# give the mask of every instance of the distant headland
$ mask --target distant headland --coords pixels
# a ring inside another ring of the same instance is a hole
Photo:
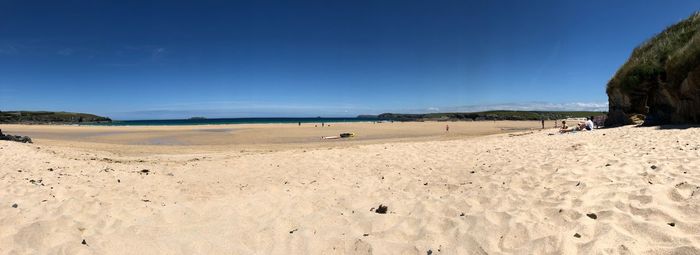
[[[416,114],[384,113],[375,116],[381,120],[404,121],[468,121],[491,120],[551,120],[571,118],[583,118],[593,116],[598,116],[607,114],[606,112],[584,111],[520,111],[498,110],[493,111],[473,112],[432,113]],[[360,115],[366,117],[368,115]]]
[[[113,121],[109,118],[85,113],[59,112],[41,111],[0,111],[0,123],[5,124],[67,124],[90,123],[105,123]]]

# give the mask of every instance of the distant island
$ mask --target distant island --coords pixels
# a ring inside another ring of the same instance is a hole
[[[467,121],[490,120],[551,120],[571,118],[581,118],[595,116],[605,115],[607,112],[583,111],[519,111],[495,110],[494,111],[472,112],[435,113],[417,114],[384,113],[376,116],[376,119],[398,121],[454,121],[463,120]],[[359,115],[363,117],[367,119],[368,115]]]
[[[85,113],[59,112],[41,111],[0,111],[0,123],[5,124],[66,124],[89,123],[103,123],[113,121],[109,118]]]
[[[204,117],[190,117],[189,120],[205,120],[208,118]]]

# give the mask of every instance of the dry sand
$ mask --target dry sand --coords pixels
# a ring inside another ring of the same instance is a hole
[[[359,143],[307,144],[302,142],[280,150],[241,150],[228,142],[210,151],[200,151],[197,145],[163,146],[122,144],[111,150],[105,141],[79,141],[38,138],[36,145],[0,141],[0,254],[502,254],[700,254],[700,199],[700,152],[699,129],[667,129],[623,127],[561,135],[548,135],[552,130],[483,136],[457,135],[448,139],[441,135],[416,135],[418,141],[370,139]],[[386,215],[374,212],[380,204],[388,206]],[[150,147],[169,153],[147,153]],[[19,126],[1,126],[9,133]]]

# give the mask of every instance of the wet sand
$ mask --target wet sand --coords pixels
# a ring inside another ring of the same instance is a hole
[[[167,153],[183,149],[193,151],[215,151],[239,149],[253,150],[258,149],[273,150],[293,148],[332,147],[387,142],[441,140],[455,139],[501,133],[514,132],[542,128],[539,121],[484,121],[482,122],[405,122],[383,123],[358,122],[354,123],[332,123],[323,127],[320,123],[305,123],[300,126],[296,124],[255,124],[180,126],[66,126],[44,125],[0,125],[0,129],[7,133],[30,136],[36,143],[73,147],[90,148],[123,153],[135,152],[144,153],[154,152]],[[335,136],[345,132],[357,134],[352,139],[322,140],[323,136]],[[445,128],[446,124],[451,127],[448,133]]]

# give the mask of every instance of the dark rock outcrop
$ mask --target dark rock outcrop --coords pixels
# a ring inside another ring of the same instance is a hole
[[[609,99],[609,108],[606,126],[614,126],[632,124],[657,125],[662,124],[700,123],[700,32],[700,13],[695,13],[690,17],[670,27],[635,49],[627,62],[622,66],[608,83],[607,92]]]
[[[32,139],[27,136],[16,136],[7,134],[3,134],[1,130],[0,131],[0,140],[14,141],[18,142],[27,143],[32,143]]]

